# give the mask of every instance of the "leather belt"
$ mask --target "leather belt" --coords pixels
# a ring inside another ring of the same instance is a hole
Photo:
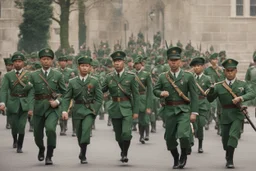
[[[27,94],[11,94],[11,96],[16,97],[27,97]]]
[[[112,97],[112,100],[115,102],[128,101],[129,101],[129,98],[125,97]]]
[[[188,103],[182,100],[180,101],[166,101],[166,105],[171,106],[176,106],[185,104],[189,104]]]
[[[234,104],[225,104],[227,105],[222,105],[222,108],[227,109],[236,108],[238,107]]]
[[[145,94],[145,90],[144,92],[139,92],[140,95],[144,95]]]
[[[86,103],[82,100],[75,100],[75,104],[92,104],[94,102],[89,103],[91,102]]]
[[[205,99],[205,96],[199,95],[199,99]]]
[[[37,100],[44,100],[45,99],[50,100],[52,98],[51,95],[35,95],[34,99]]]

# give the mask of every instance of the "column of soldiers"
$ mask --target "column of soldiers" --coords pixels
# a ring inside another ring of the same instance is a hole
[[[47,48],[40,50],[38,54],[41,68],[31,72],[24,70],[25,56],[21,53],[14,53],[11,59],[14,68],[4,75],[1,88],[0,110],[5,111],[10,116],[13,140],[13,147],[17,149],[18,154],[22,152],[27,116],[33,116],[35,142],[39,149],[38,156],[39,161],[45,160],[45,165],[53,165],[52,158],[56,143],[56,128],[59,121],[61,129],[60,135],[66,135],[68,114],[72,110],[73,135],[76,135],[80,149],[79,158],[82,165],[87,163],[86,151],[90,142],[91,132],[97,114],[104,118],[104,111],[110,115],[108,125],[113,124],[113,129],[115,133],[115,138],[120,148],[121,154],[120,162],[128,163],[128,153],[132,137],[131,130],[133,123],[138,123],[140,137],[139,141],[143,144],[149,140],[149,126],[151,122],[151,132],[156,132],[156,120],[160,115],[165,129],[165,139],[167,147],[173,157],[174,162],[173,169],[185,168],[193,139],[192,131],[198,140],[198,153],[203,153],[204,128],[208,129],[213,116],[215,120],[217,129],[222,138],[223,148],[226,152],[226,168],[234,168],[233,158],[234,150],[237,146],[240,136],[244,118],[237,104],[254,99],[256,93],[252,90],[254,66],[250,67],[246,75],[246,81],[251,82],[250,86],[236,78],[238,62],[232,59],[224,59],[223,54],[214,54],[203,57],[191,47],[191,42],[187,45],[186,49],[193,52],[186,54],[182,52],[182,45],[179,41],[176,47],[171,47],[167,50],[165,55],[160,55],[155,48],[150,53],[150,58],[144,58],[141,45],[136,48],[132,45],[136,42],[130,39],[129,46],[133,51],[137,50],[138,55],[127,54],[119,49],[110,55],[112,59],[104,57],[100,60],[93,59],[88,55],[79,54],[71,64],[72,58],[64,56],[57,57],[59,68],[52,68],[55,55],[51,49]],[[44,130],[46,130],[47,142],[46,147],[43,142]],[[143,36],[140,35],[139,44],[143,42]],[[205,69],[207,61],[212,65]],[[180,150],[177,149],[178,144],[177,139],[180,143]],[[223,67],[218,66],[221,59]],[[237,97],[231,96],[233,90]],[[125,67],[125,58],[128,66]],[[73,69],[67,68],[68,64]],[[191,53],[194,57],[188,57]],[[16,108],[10,108],[15,104]],[[121,47],[115,45],[116,49]],[[191,65],[191,69],[186,68]]]

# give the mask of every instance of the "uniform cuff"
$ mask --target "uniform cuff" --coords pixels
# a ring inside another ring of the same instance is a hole
[[[199,115],[199,113],[195,112],[191,112],[191,114]]]
[[[58,103],[59,106],[60,103],[58,99],[54,100]]]
[[[0,106],[4,106],[5,108],[5,103],[1,102],[0,105]]]

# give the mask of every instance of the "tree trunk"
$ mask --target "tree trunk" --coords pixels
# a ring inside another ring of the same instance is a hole
[[[85,43],[86,43],[86,32],[85,17],[85,7],[84,0],[79,0],[78,2],[79,18],[78,17],[79,22],[78,20],[79,26],[79,32],[78,30],[79,34],[78,33],[79,38],[78,36],[79,42],[79,47]]]
[[[61,0],[59,1],[60,3],[61,12],[60,17],[60,37],[61,49],[65,49],[66,53],[70,50],[69,37],[69,24],[70,4],[70,0]]]

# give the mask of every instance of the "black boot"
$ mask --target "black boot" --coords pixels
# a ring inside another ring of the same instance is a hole
[[[203,140],[201,140],[199,139],[198,153],[203,153],[204,152],[202,147],[203,145]]]
[[[181,154],[179,164],[179,168],[184,168],[185,164],[186,166],[187,158],[187,149],[185,148],[181,148]]]
[[[76,130],[73,119],[72,120],[72,128],[73,134],[72,132],[72,137],[76,137]]]
[[[28,117],[29,127],[29,132],[33,132],[34,131],[33,126],[33,124],[31,120],[31,116]]]
[[[230,146],[228,146],[228,150],[227,148],[228,154],[226,166],[228,168],[235,168],[234,165],[233,160],[234,152],[234,148]]]
[[[39,161],[43,161],[45,157],[44,155],[45,149],[45,147],[41,147],[40,149],[39,147],[38,159]]]
[[[13,148],[17,148],[17,134],[12,134],[13,138]]]
[[[17,153],[23,153],[22,149],[23,145],[24,138],[24,134],[19,134],[17,145]]]
[[[145,128],[145,135],[146,133],[145,137],[145,141],[149,141],[149,126],[148,124]]]
[[[68,130],[68,120],[64,120],[64,129],[66,135],[66,131]]]
[[[151,122],[151,133],[156,133],[156,122]]]
[[[123,155],[123,142],[118,142],[119,146],[121,150],[121,155],[120,153],[121,157],[120,161],[122,161]]]
[[[124,163],[127,163],[129,159],[128,159],[127,155],[128,157],[128,152],[130,145],[130,140],[128,141],[123,141],[123,153],[122,160],[120,160]]]
[[[60,131],[60,136],[66,136],[65,129],[65,125],[64,127],[65,123],[64,125],[64,120],[61,120],[60,123],[61,133]]]
[[[144,133],[144,128],[140,123],[139,126],[139,131],[140,137],[139,141],[143,144],[145,144]]]
[[[171,153],[174,159],[174,164],[172,168],[175,169],[179,169],[179,154],[177,148],[176,148],[172,150],[171,149]]]
[[[52,165],[53,163],[51,157],[52,159],[54,147],[50,146],[47,147],[47,152],[45,161],[45,165]]]
[[[133,131],[137,131],[137,123],[133,123],[132,130]]]
[[[87,148],[87,144],[85,143],[81,144],[80,145],[80,152],[79,157],[81,165],[82,164],[87,164],[88,162],[87,161],[86,154]]]

